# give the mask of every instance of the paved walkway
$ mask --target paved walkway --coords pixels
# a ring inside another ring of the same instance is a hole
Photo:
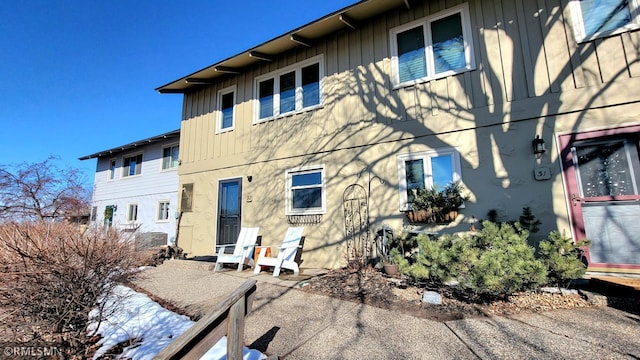
[[[203,315],[248,278],[259,281],[252,311],[246,318],[245,340],[249,347],[287,359],[585,359],[639,359],[640,353],[640,311],[626,312],[607,307],[554,311],[535,314],[519,314],[514,316],[478,318],[441,322],[432,321],[369,306],[308,293],[297,289],[299,280],[317,273],[303,272],[299,279],[274,278],[268,274],[255,275],[249,270],[239,273],[232,271],[217,273],[210,271],[210,264],[171,260],[158,267],[146,270],[137,284],[150,292],[184,309],[192,316]]]

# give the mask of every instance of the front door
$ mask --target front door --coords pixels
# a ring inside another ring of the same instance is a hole
[[[567,194],[575,240],[589,239],[591,243],[587,255],[590,270],[640,269],[640,171],[638,126],[559,136]]]
[[[217,245],[232,244],[236,243],[240,231],[241,221],[241,202],[242,196],[241,191],[242,177],[236,179],[222,180],[219,182],[218,205],[218,212]],[[228,247],[230,251],[233,251],[233,247]]]

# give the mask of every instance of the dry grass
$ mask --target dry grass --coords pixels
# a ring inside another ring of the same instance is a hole
[[[135,271],[144,260],[134,251],[133,242],[112,230],[100,228],[90,229],[82,234],[76,226],[64,223],[38,223],[10,223],[0,225],[0,262],[3,268],[0,274],[0,306],[4,310],[0,321],[4,328],[4,333],[12,336],[8,341],[13,343],[44,342],[53,344],[64,349],[68,356],[87,356],[81,352],[88,348],[92,335],[86,333],[90,310],[97,308],[101,310],[98,320],[107,315],[101,307],[100,299],[111,292],[115,286],[130,279],[135,275]]]

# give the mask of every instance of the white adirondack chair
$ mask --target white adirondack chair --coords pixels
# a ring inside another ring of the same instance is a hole
[[[253,259],[253,255],[257,240],[259,227],[247,228],[242,227],[240,231],[236,244],[228,244],[216,246],[217,250],[217,259],[214,271],[220,271],[224,263],[237,263],[238,267],[237,271],[239,272],[243,270],[243,266],[246,265],[253,266],[254,261]],[[225,254],[225,247],[235,246],[232,254]]]
[[[292,270],[296,276],[299,274],[299,267],[295,260],[296,255],[301,246],[300,244],[302,236],[305,227],[290,227],[285,235],[285,237],[281,245],[271,246],[259,246],[260,252],[254,268],[254,273],[257,274],[261,272],[261,266],[274,266],[273,276],[278,277],[282,268]],[[267,248],[278,249],[277,257],[267,257],[266,252]]]

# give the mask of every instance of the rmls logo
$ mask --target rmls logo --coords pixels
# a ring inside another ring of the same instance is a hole
[[[56,347],[52,346],[6,346],[0,348],[4,356],[13,358],[22,357],[32,357],[36,358],[52,356],[57,356],[62,355],[61,350]]]

